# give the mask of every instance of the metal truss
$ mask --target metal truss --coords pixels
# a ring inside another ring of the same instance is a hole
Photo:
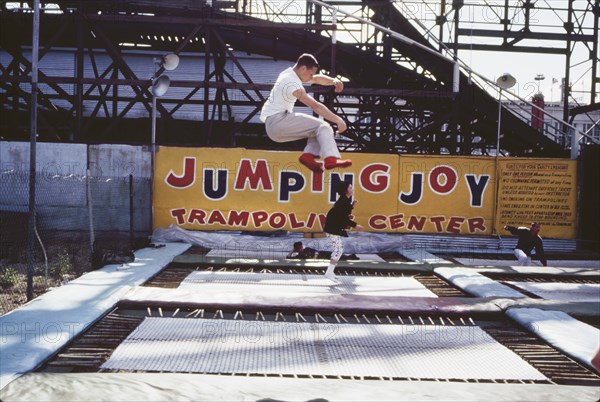
[[[308,49],[318,57],[325,72],[349,81],[342,96],[334,94],[327,88],[310,88],[314,95],[347,119],[350,128],[339,141],[341,148],[351,151],[464,154],[486,154],[495,149],[496,135],[496,102],[482,90],[475,90],[467,76],[462,75],[460,96],[452,92],[450,63],[441,63],[436,56],[399,42],[391,35],[347,15],[335,17],[327,10],[311,2],[245,0],[224,2],[186,1],[56,1],[57,9],[46,9],[42,16],[40,60],[58,48],[73,56],[74,68],[71,75],[41,69],[40,74],[40,140],[56,141],[149,143],[150,122],[147,117],[151,111],[151,68],[141,70],[132,61],[131,51],[150,57],[170,52],[201,55],[202,61],[192,67],[201,73],[200,78],[171,80],[177,95],[167,95],[157,103],[159,118],[157,143],[164,144],[208,146],[241,146],[280,149],[281,145],[273,143],[264,135],[264,126],[253,122],[270,89],[270,83],[256,81],[238,54],[244,52],[292,61]],[[30,63],[28,57],[31,40],[31,15],[24,2],[21,9],[8,8],[9,2],[0,2],[0,49],[7,55],[0,64],[1,127],[4,139],[24,139],[28,124]],[[562,148],[510,113],[505,113],[503,148],[514,155],[558,156],[563,154]],[[359,19],[368,19],[396,30],[425,46],[432,47],[422,33],[404,19],[393,2],[371,0],[360,2],[327,2],[352,11]],[[232,119],[232,109],[241,106],[249,110],[243,118]],[[183,109],[191,110],[194,118],[180,118]],[[232,63],[239,72],[234,77],[225,66]]]

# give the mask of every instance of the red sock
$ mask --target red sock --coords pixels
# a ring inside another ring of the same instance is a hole
[[[324,161],[325,163],[325,168],[327,169],[331,169],[339,167],[339,168],[343,168],[348,167],[352,165],[352,161],[350,160],[346,160],[338,159],[335,157],[326,157]]]
[[[304,153],[300,156],[299,160],[300,162],[314,172],[318,173],[322,173],[324,170],[321,164],[315,160],[315,158],[312,154],[308,153]]]

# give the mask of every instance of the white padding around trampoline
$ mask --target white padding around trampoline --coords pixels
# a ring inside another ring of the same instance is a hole
[[[213,291],[220,290],[229,293],[251,294],[280,293],[294,295],[322,293],[326,295],[332,294],[332,289],[336,293],[351,293],[356,295],[387,296],[438,297],[418,281],[411,277],[352,276],[339,276],[339,282],[335,283],[321,275],[291,274],[280,274],[245,272],[222,272],[194,271],[181,282],[179,289],[203,291],[209,289]]]
[[[497,342],[478,326],[442,326],[304,323],[257,321],[147,317],[126,339],[103,365],[102,369],[177,372],[214,373],[360,376],[430,378],[450,379],[527,380],[548,380],[543,375],[505,347]]]
[[[600,302],[600,284],[593,284],[549,282],[544,283],[540,282],[528,282],[512,281],[507,282],[519,288],[534,294],[544,299],[552,300],[571,301],[587,301]]]

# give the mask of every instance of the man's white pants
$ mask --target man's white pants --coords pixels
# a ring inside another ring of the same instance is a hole
[[[304,152],[323,158],[330,157],[341,158],[339,151],[336,144],[332,127],[325,121],[309,115],[301,113],[290,112],[282,112],[268,117],[265,123],[265,128],[268,136],[274,141],[279,143],[294,141],[306,138],[307,142]]]
[[[523,250],[519,249],[515,249],[514,252],[515,257],[518,259],[519,265],[524,266],[529,266],[531,263],[531,257],[526,254]]]

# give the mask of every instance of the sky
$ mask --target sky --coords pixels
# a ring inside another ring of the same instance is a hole
[[[495,81],[498,77],[507,72],[514,76],[517,81],[516,85],[510,90],[522,98],[529,100],[539,89],[544,95],[545,102],[561,102],[561,86],[562,78],[565,77],[566,59],[565,55],[558,55],[499,52],[475,51],[464,50],[459,52],[459,58],[472,69],[485,77]],[[572,96],[579,102],[588,104],[590,100],[591,61],[587,57],[587,50],[580,49],[572,56],[570,76],[570,80],[572,84]],[[540,74],[546,78],[542,80],[535,79]],[[579,66],[572,66],[577,63],[581,63]]]

